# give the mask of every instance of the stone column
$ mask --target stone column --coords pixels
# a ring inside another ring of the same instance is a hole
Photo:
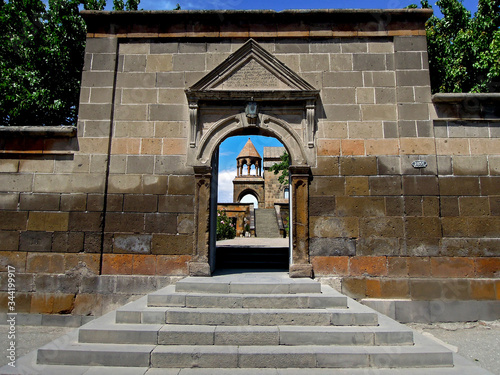
[[[194,167],[196,185],[195,186],[195,229],[193,256],[192,260],[189,265],[189,274],[192,276],[210,276],[211,272],[209,262],[209,238],[210,216],[210,201],[211,167],[204,166]]]
[[[292,195],[292,237],[292,263],[289,270],[290,277],[294,278],[303,277],[312,277],[312,267],[309,256],[309,214],[308,207],[310,170],[310,166],[289,166]]]

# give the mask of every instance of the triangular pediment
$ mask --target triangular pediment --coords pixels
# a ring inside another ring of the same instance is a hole
[[[317,92],[313,87],[285,65],[268,52],[252,39],[244,44],[244,45],[208,74],[189,89],[188,92],[221,92],[236,91],[240,92],[245,91],[273,91],[300,92],[304,93]]]

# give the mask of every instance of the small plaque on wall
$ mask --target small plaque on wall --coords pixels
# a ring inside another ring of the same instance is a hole
[[[412,162],[412,166],[415,168],[426,168],[428,165],[426,161],[424,160],[416,160]]]

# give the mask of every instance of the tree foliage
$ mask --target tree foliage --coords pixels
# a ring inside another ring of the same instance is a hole
[[[77,119],[81,75],[84,57],[86,34],[86,26],[79,12],[81,7],[87,10],[103,10],[106,4],[106,0],[48,0],[48,7],[40,0],[12,0],[7,2],[0,0],[0,125],[58,125],[75,124]],[[125,4],[119,0],[114,0],[115,10],[136,10],[140,0],[127,0]]]
[[[290,157],[289,155],[286,151],[280,156],[281,162],[275,164],[268,169],[273,172],[274,172],[275,175],[280,174],[278,178],[278,181],[283,185],[288,186],[289,184],[289,177]]]
[[[217,236],[217,240],[231,239],[235,238],[236,234],[236,230],[233,223],[228,217],[225,210],[217,210],[217,231],[216,229]]]
[[[426,29],[429,57],[429,67],[433,92],[500,92],[500,0],[479,0],[478,9],[474,16],[465,8],[460,0],[440,0],[436,2],[443,15],[443,19],[433,16],[427,21]],[[422,8],[430,7],[427,2],[422,1]],[[417,7],[413,5],[409,7]]]

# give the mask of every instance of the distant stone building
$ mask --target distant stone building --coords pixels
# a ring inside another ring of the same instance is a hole
[[[283,147],[264,147],[264,158],[262,158],[249,138],[237,158],[237,175],[233,181],[233,201],[238,204],[245,195],[252,195],[256,199],[260,208],[274,208],[275,203],[288,204],[288,187],[283,186],[278,180],[278,176],[268,169],[275,164],[281,161],[280,156],[287,150]]]

